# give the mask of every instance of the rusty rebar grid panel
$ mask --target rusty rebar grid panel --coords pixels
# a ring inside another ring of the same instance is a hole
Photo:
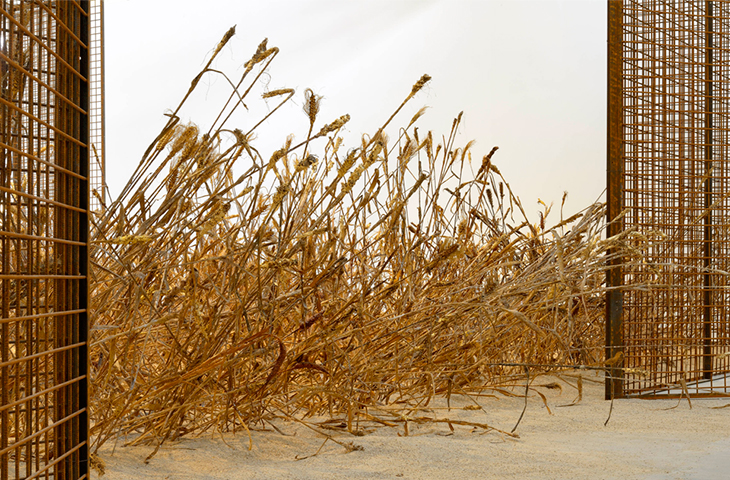
[[[88,478],[87,346],[88,194],[88,68],[89,4],[85,1],[0,0],[0,480],[34,478],[75,479]]]
[[[105,111],[104,56],[104,4],[103,0],[89,0],[90,9],[89,23],[90,27],[89,64],[89,92],[90,96],[89,113],[90,120],[89,137],[89,149],[90,159],[89,170],[90,192],[90,210],[95,211],[100,211],[107,201],[106,191],[105,158],[105,126],[104,115]]]
[[[730,124],[730,3],[717,1],[663,0],[625,0],[609,3],[609,31],[615,34],[609,41],[609,76],[608,197],[610,213],[625,212],[615,231],[636,230],[631,241],[647,251],[643,261],[621,264],[619,273],[607,279],[609,286],[628,285],[622,292],[620,308],[607,312],[607,353],[622,352],[622,362],[611,377],[618,380],[621,389],[613,388],[613,395],[675,395],[683,382],[691,395],[730,395]]]

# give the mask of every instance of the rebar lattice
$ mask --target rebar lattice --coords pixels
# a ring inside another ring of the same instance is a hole
[[[608,179],[609,219],[618,219],[609,233],[635,231],[626,241],[648,251],[643,263],[619,265],[608,277],[609,286],[627,285],[622,294],[618,289],[607,296],[607,356],[623,355],[607,386],[607,395],[679,393],[683,390],[691,395],[724,394],[730,392],[730,252],[730,2],[685,0],[626,0],[609,2],[609,96]]]
[[[106,200],[105,155],[104,88],[104,69],[103,0],[90,0],[90,13],[89,78],[90,103],[89,108],[90,123],[89,138],[90,165],[89,169],[90,191],[90,210],[99,210]]]
[[[88,180],[88,24],[89,6],[87,1],[0,0],[0,411],[0,479],[42,478],[67,479],[88,478],[87,354]]]

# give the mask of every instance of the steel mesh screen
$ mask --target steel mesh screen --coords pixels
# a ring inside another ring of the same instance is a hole
[[[717,1],[626,0],[609,4],[609,21],[619,22],[609,49],[609,88],[620,88],[620,95],[609,96],[609,114],[619,114],[620,128],[609,129],[609,144],[620,144],[619,154],[609,152],[609,203],[613,202],[612,215],[624,209],[623,229],[636,229],[631,242],[646,253],[642,261],[623,264],[621,282],[627,285],[620,305],[609,305],[608,321],[620,332],[620,343],[610,337],[608,344],[623,351],[622,395],[680,393],[684,382],[690,395],[730,393],[727,375],[730,367],[730,170],[728,150],[730,146],[730,3]],[[621,308],[620,316],[611,315],[610,308]],[[612,181],[611,176],[621,176],[620,181]]]
[[[87,478],[87,349],[88,125],[88,1],[0,0],[0,389],[0,480],[40,478],[72,479]]]
[[[105,144],[104,139],[105,133],[104,126],[104,54],[103,31],[103,0],[90,0],[90,13],[89,83],[90,101],[89,110],[90,120],[89,139],[90,147],[89,151],[90,157],[89,175],[90,185],[90,204],[91,210],[99,210],[106,200],[105,195]]]

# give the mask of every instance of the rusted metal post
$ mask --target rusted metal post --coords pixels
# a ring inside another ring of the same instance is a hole
[[[623,1],[608,0],[608,34],[607,129],[607,206],[608,236],[618,235],[623,230],[623,222],[619,217],[622,210],[623,186],[623,137],[622,70],[622,27]],[[622,354],[623,339],[622,334],[623,294],[621,288],[623,283],[622,260],[617,258],[615,250],[610,250],[606,283],[609,288],[606,298],[606,359],[618,360],[617,355]],[[607,371],[605,399],[623,397],[622,364],[620,360],[611,365]]]
[[[704,318],[703,333],[703,376],[706,380],[713,377],[712,347],[713,289],[711,271],[713,252],[713,218],[712,214],[713,194],[713,67],[713,1],[707,0],[705,4],[705,138],[705,165],[704,206],[705,210],[704,223],[704,269],[703,314]]]
[[[78,146],[79,172],[83,179],[79,183],[80,188],[77,193],[78,204],[80,208],[78,227],[78,240],[81,244],[78,251],[79,284],[78,303],[76,307],[78,311],[75,336],[74,341],[81,344],[74,359],[75,370],[73,374],[75,378],[80,378],[78,384],[76,409],[81,412],[79,418],[79,432],[77,441],[80,446],[79,455],[78,478],[90,478],[89,459],[89,431],[90,427],[89,406],[89,331],[90,327],[89,308],[89,256],[90,224],[89,220],[91,171],[90,158],[90,136],[91,122],[90,81],[79,82],[80,104],[82,111],[87,113],[79,115],[78,124],[78,133],[82,143]],[[85,0],[80,3],[83,11],[79,18],[81,38],[86,45],[91,45],[91,31],[90,18],[91,8],[89,0]],[[80,71],[90,80],[90,48],[80,50]],[[102,162],[102,192],[104,184],[104,167]],[[104,115],[103,108],[100,113],[102,125]],[[100,40],[100,47],[103,51],[103,41]]]

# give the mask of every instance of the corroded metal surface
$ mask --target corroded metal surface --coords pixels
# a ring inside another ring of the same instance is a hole
[[[623,181],[622,116],[621,78],[622,3],[609,1],[608,44],[608,68],[607,91],[608,96],[607,121],[608,130],[607,143],[608,156],[607,175],[607,195],[608,235],[612,236],[621,233],[622,223],[619,217],[622,206]],[[607,342],[606,355],[609,360],[621,352],[621,321],[623,309],[621,291],[617,289],[608,291],[606,302],[606,336]],[[621,363],[617,363],[607,374],[606,397],[621,396],[622,390]],[[607,283],[615,287],[620,287],[622,283],[621,272],[621,258],[611,260],[612,267],[607,273]]]
[[[609,3],[608,188],[609,220],[624,212],[622,219],[609,233],[634,230],[638,233],[630,237],[635,247],[647,251],[643,263],[622,265],[620,272],[607,276],[609,286],[637,285],[607,298],[607,355],[621,352],[622,388],[613,390],[613,395],[660,394],[685,382],[689,394],[730,394],[730,382],[726,375],[730,367],[730,86],[730,3],[717,1],[661,0],[626,0]]]
[[[88,70],[89,4],[84,1],[56,1],[0,0],[0,409],[0,479],[40,478],[75,479],[88,477],[87,353],[88,185]]]

